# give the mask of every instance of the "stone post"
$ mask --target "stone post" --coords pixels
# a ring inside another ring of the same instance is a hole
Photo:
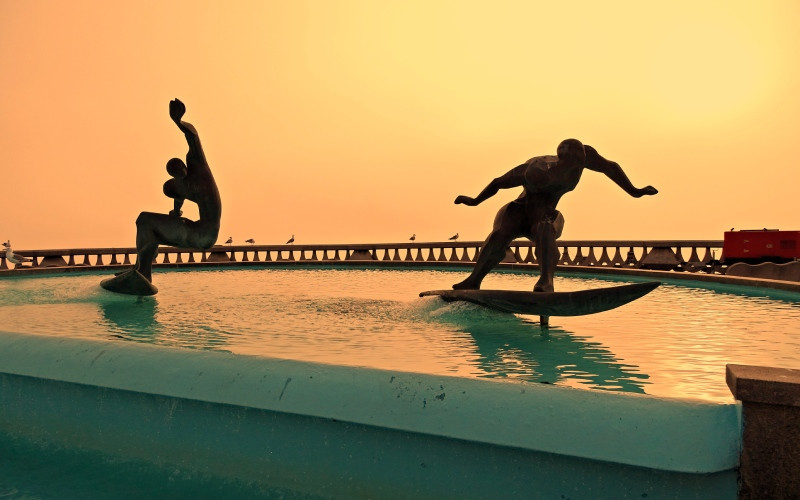
[[[742,402],[743,434],[740,467],[740,499],[800,498],[800,370],[729,364],[726,371],[726,381],[735,398]]]

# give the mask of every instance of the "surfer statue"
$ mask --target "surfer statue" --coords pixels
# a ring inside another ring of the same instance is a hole
[[[181,120],[187,109],[179,99],[173,99],[169,105],[170,117],[185,136],[189,147],[185,164],[180,158],[172,158],[166,163],[166,168],[171,177],[163,186],[164,194],[174,200],[173,210],[166,214],[141,212],[136,221],[137,229],[136,243],[137,261],[134,268],[101,282],[101,287],[114,292],[135,295],[154,295],[158,290],[152,283],[152,263],[158,251],[159,244],[202,250],[212,247],[215,243],[219,233],[221,214],[221,198],[215,181],[205,157],[197,131],[192,125]],[[182,217],[182,206],[186,199],[197,203],[199,211],[199,220],[195,221]]]
[[[497,310],[516,314],[539,315],[542,329],[549,328],[549,316],[573,316],[598,313],[624,305],[645,295],[659,286],[661,282],[648,282],[570,292],[554,292],[553,277],[559,257],[556,241],[563,231],[564,219],[556,207],[561,197],[576,187],[585,168],[603,173],[633,197],[657,194],[657,190],[651,186],[636,189],[618,164],[601,157],[595,149],[574,139],[567,139],[559,144],[556,156],[541,156],[533,158],[493,180],[474,198],[462,195],[455,198],[455,203],[475,206],[493,196],[501,189],[522,187],[523,191],[519,197],[501,208],[497,213],[492,231],[483,245],[472,273],[463,281],[454,285],[452,290],[436,290],[421,292],[420,296],[440,296],[445,302],[466,301]],[[515,238],[524,236],[533,241],[541,275],[532,292],[509,290],[481,290],[480,286],[485,276],[503,259],[510,244]]]
[[[474,270],[464,281],[453,285],[453,289],[479,289],[483,278],[505,257],[508,246],[516,237],[527,237],[535,243],[535,254],[540,270],[540,277],[533,290],[537,292],[554,292],[553,277],[559,257],[556,241],[561,235],[565,220],[556,207],[561,197],[576,187],[585,168],[603,173],[632,197],[657,194],[657,190],[651,186],[635,188],[619,165],[600,156],[594,148],[575,139],[566,139],[559,144],[556,156],[540,156],[532,158],[495,179],[474,198],[462,195],[455,198],[455,204],[475,206],[493,196],[501,189],[523,187],[523,192],[517,199],[502,207],[497,213],[492,230],[481,249]]]

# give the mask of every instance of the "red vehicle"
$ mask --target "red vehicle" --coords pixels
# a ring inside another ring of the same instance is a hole
[[[800,259],[800,231],[781,231],[774,229],[726,231],[724,235],[722,258],[723,263],[730,264],[737,262],[753,263],[768,262],[782,263]]]

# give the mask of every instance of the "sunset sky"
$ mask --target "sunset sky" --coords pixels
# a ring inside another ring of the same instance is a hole
[[[497,210],[521,191],[505,190],[476,208],[452,204],[458,194],[474,196],[493,178],[533,156],[553,154],[562,138],[575,137],[621,165],[636,186],[653,185],[661,191],[656,197],[631,198],[601,174],[587,171],[577,189],[564,197],[559,207],[566,219],[563,239],[719,239],[730,227],[800,230],[798,213],[800,101],[800,2],[792,1],[558,1],[481,2],[431,1],[158,1],[129,2],[0,0],[0,196],[0,240],[10,239],[15,250],[135,245],[135,219],[140,211],[168,212],[173,204],[161,192],[167,159],[185,156],[188,146],[168,115],[169,99],[180,98],[188,108],[184,119],[197,127],[222,196],[223,213],[220,238],[279,245],[294,234],[298,243],[399,242],[416,233],[418,241],[441,241],[458,232],[462,240],[484,240]],[[187,201],[184,215],[195,219],[196,207]]]

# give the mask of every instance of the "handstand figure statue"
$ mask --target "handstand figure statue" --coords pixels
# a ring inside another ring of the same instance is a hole
[[[651,186],[635,188],[619,165],[600,156],[594,148],[575,139],[567,139],[560,143],[557,149],[557,156],[540,156],[532,158],[490,182],[475,198],[461,195],[455,199],[455,204],[477,205],[496,194],[501,189],[524,187],[523,192],[517,199],[502,207],[497,213],[492,231],[483,245],[472,273],[463,281],[454,285],[453,289],[479,289],[484,277],[505,257],[508,246],[516,238],[526,236],[535,243],[535,255],[540,268],[540,277],[533,291],[554,292],[553,277],[559,257],[556,241],[563,231],[564,219],[556,206],[562,196],[576,187],[585,168],[603,173],[633,197],[657,194],[657,190]]]
[[[152,263],[158,251],[159,243],[182,248],[207,249],[213,246],[218,237],[221,215],[221,201],[219,192],[203,151],[198,134],[192,125],[182,120],[186,107],[179,99],[173,99],[169,106],[170,116],[185,136],[189,147],[185,164],[180,158],[171,158],[165,167],[172,178],[165,183],[163,189],[165,195],[174,199],[174,209],[168,214],[142,212],[136,220],[137,230],[136,242],[137,262],[133,269],[101,282],[103,288],[115,292],[136,295],[154,295],[158,289],[152,285]],[[196,203],[199,210],[199,220],[193,221],[182,217],[182,204],[187,199]]]

